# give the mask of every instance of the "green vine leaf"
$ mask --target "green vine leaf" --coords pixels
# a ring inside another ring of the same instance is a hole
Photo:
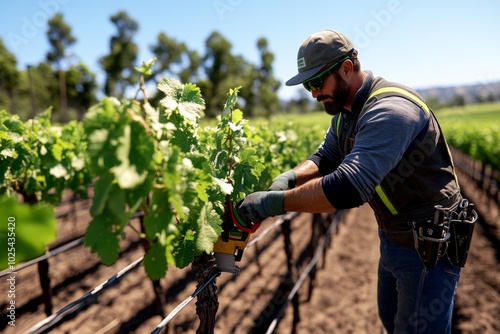
[[[119,237],[122,233],[121,225],[116,223],[120,220],[111,213],[103,212],[104,213],[93,218],[88,227],[84,239],[84,244],[90,248],[92,252],[97,253],[103,263],[107,265],[111,265],[117,260],[119,252]]]
[[[142,67],[134,67],[135,70],[140,73],[144,75],[151,75],[152,73],[152,68],[154,65],[157,59],[156,57],[152,57],[149,61],[142,61],[141,66]]]
[[[145,256],[143,262],[147,273],[149,277],[153,280],[157,280],[165,276],[167,272],[167,264],[166,249],[165,245],[163,245],[157,242],[152,244],[151,247]]]
[[[198,228],[196,232],[196,249],[208,254],[212,252],[214,244],[222,232],[222,222],[221,218],[213,209],[212,204],[207,204],[202,210],[199,218],[197,222]]]
[[[165,78],[157,86],[160,91],[164,92],[166,96],[159,102],[163,106],[168,118],[172,113],[177,112],[185,119],[192,123],[197,123],[200,118],[204,116],[204,108],[205,104],[200,92],[199,88],[192,84],[181,84],[177,79]]]
[[[176,267],[180,268],[180,269],[184,268],[190,264],[193,260],[195,256],[201,254],[201,251],[196,250],[196,244],[195,240],[194,231],[188,230],[182,233],[178,243],[176,243],[172,255],[174,259]]]

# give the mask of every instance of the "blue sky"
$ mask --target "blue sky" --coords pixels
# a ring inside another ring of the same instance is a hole
[[[115,30],[109,18],[120,10],[124,10],[139,23],[139,30],[134,39],[140,50],[139,60],[147,60],[152,57],[148,47],[155,42],[158,33],[163,32],[204,54],[204,42],[211,32],[218,31],[232,43],[232,52],[255,64],[259,63],[256,43],[259,37],[267,37],[271,51],[275,54],[274,74],[283,84],[279,91],[281,97],[285,98],[297,95],[297,88],[284,86],[284,82],[296,73],[296,54],[301,43],[311,33],[325,29],[338,30],[350,38],[358,49],[362,68],[370,70],[375,74],[417,88],[463,84],[487,83],[500,81],[500,0],[456,1],[412,0],[346,1],[318,0],[309,2],[284,0],[188,0],[181,1],[139,0],[29,0],[19,1],[9,0],[0,13],[0,35],[9,50],[17,56],[19,69],[42,61],[48,50],[46,32],[48,19],[58,12],[62,13],[78,42],[67,51],[74,56],[69,60],[74,63],[81,61],[88,65],[98,76],[99,84],[104,80],[98,60],[109,52],[109,41]]]

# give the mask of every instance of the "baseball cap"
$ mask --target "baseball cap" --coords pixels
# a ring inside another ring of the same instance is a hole
[[[310,36],[304,41],[299,49],[297,56],[297,67],[299,73],[290,79],[285,84],[288,86],[298,85],[306,81],[311,78],[321,70],[326,65],[353,52],[354,47],[351,41],[345,36],[338,32],[330,30],[324,30],[315,33]]]

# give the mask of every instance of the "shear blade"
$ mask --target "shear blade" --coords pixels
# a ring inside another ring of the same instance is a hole
[[[214,255],[217,266],[221,271],[231,273],[235,275],[238,275],[240,270],[239,265],[238,267],[235,263],[235,259],[234,255],[230,254],[220,253],[215,252]]]

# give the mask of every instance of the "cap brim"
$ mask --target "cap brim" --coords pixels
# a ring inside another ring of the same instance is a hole
[[[320,71],[323,66],[324,65],[320,65],[320,66],[314,68],[303,72],[301,72],[296,75],[288,80],[285,84],[287,86],[292,86],[300,84],[306,81],[312,77]]]

